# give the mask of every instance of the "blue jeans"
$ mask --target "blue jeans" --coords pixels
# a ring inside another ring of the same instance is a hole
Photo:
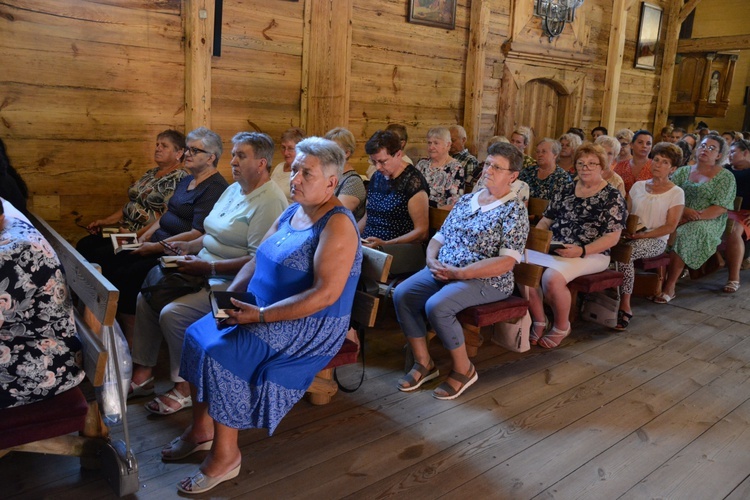
[[[444,282],[434,279],[429,269],[424,268],[397,286],[394,293],[394,301],[397,318],[406,336],[410,338],[426,337],[426,319],[428,319],[446,349],[452,350],[464,345],[463,329],[455,317],[459,312],[467,307],[505,300],[510,294],[493,287],[480,279],[463,280]]]

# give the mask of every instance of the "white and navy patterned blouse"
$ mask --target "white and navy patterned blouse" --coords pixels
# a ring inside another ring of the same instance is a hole
[[[438,260],[444,264],[460,267],[465,267],[475,262],[494,257],[510,256],[520,263],[529,230],[528,212],[523,202],[518,199],[514,191],[495,202],[481,207],[478,202],[479,193],[468,194],[461,197],[449,214],[441,229],[434,237],[442,246],[438,254]],[[503,275],[481,279],[492,286],[509,294],[512,293],[514,281],[513,272],[509,271]]]

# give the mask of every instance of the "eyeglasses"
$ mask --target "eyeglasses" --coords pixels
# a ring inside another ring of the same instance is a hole
[[[711,152],[716,151],[718,147],[714,146],[710,146],[705,143],[703,143],[698,146],[698,149],[706,149]]]
[[[507,168],[503,168],[497,165],[493,164],[489,162],[485,162],[483,165],[483,168],[487,169],[491,168],[494,171],[506,171],[511,172],[514,170]]]
[[[592,163],[576,162],[576,168],[582,170],[593,170],[593,169],[601,167],[601,163]]]
[[[205,150],[199,148],[193,147],[185,147],[184,151],[186,155],[190,154],[191,155],[197,155],[198,153],[213,154]]]

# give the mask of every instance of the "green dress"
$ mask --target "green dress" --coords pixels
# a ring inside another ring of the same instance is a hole
[[[697,269],[715,253],[726,227],[727,217],[726,213],[715,219],[693,221],[682,224],[676,230],[677,236],[673,249],[681,258],[690,269]],[[736,183],[731,173],[723,169],[709,181],[704,183],[695,183],[689,180],[691,166],[682,166],[674,174],[671,180],[685,191],[685,207],[700,211],[714,205],[732,209],[736,192]]]

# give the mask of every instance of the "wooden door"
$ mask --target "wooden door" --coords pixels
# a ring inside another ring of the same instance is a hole
[[[518,92],[518,99],[516,111],[517,125],[525,125],[531,127],[534,135],[529,150],[533,152],[536,142],[545,137],[556,138],[563,132],[559,129],[558,120],[558,111],[560,103],[560,97],[556,89],[545,80],[537,79],[527,82]]]

